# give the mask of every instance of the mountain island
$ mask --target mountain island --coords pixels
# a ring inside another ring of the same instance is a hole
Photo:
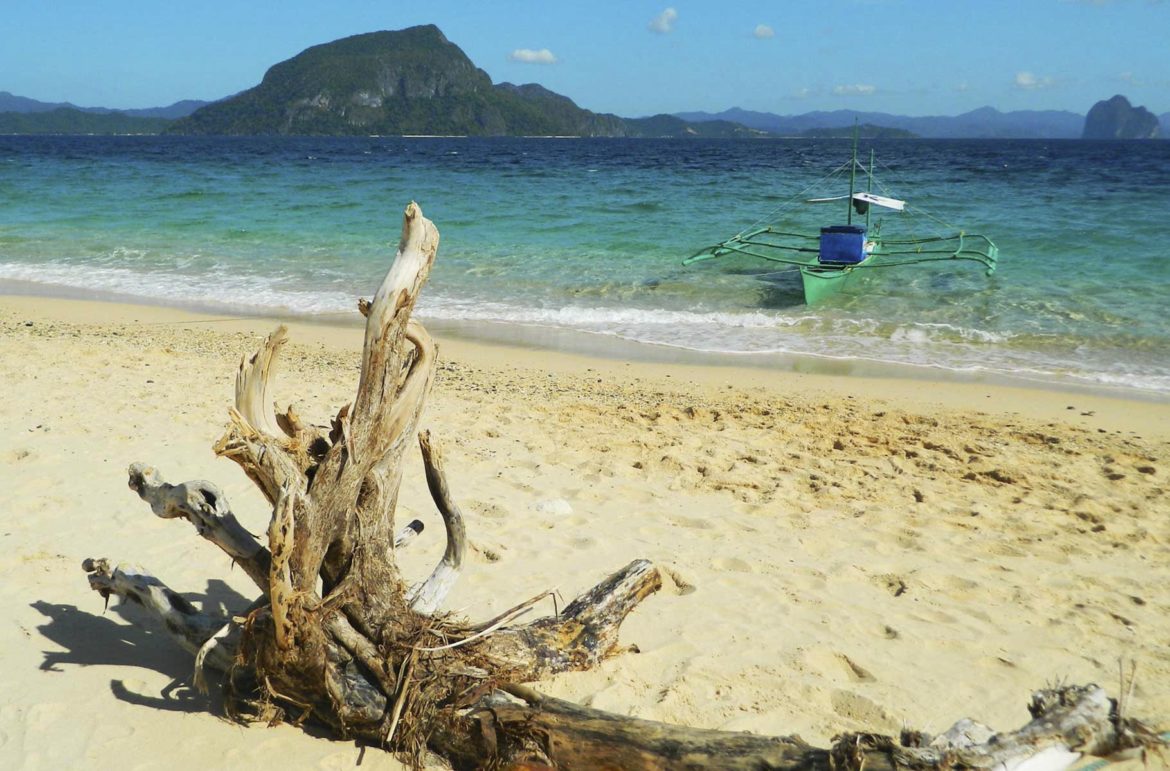
[[[1086,118],[1082,135],[1084,139],[1153,139],[1160,135],[1160,122],[1158,117],[1143,107],[1134,107],[1123,95],[1116,95],[1110,99],[1098,102],[1091,108]]]
[[[259,85],[230,98],[206,106],[174,124],[168,133],[231,135],[419,135],[654,136],[749,136],[765,134],[727,121],[693,124],[670,115],[632,120],[579,108],[572,100],[535,84],[496,84],[433,24],[399,30],[363,34],[312,47],[270,68]]]

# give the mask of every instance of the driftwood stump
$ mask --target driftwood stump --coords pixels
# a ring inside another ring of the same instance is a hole
[[[223,671],[227,702],[234,715],[297,722],[311,718],[337,733],[394,750],[418,761],[427,746],[459,767],[497,766],[620,769],[707,768],[841,769],[846,768],[1011,768],[1026,758],[1053,761],[1043,768],[1063,768],[1079,756],[1158,744],[1095,685],[1043,691],[1032,698],[1033,721],[1014,733],[996,735],[966,720],[936,739],[906,731],[901,739],[865,734],[843,735],[828,750],[811,747],[797,737],[772,738],[672,726],[599,712],[540,695],[522,685],[558,672],[588,669],[617,651],[619,624],[638,603],[661,586],[657,570],[644,559],[630,563],[551,617],[520,625],[517,621],[543,594],[479,624],[442,614],[443,601],[461,574],[466,543],[464,520],[447,484],[439,444],[418,426],[436,368],[436,348],[425,329],[410,316],[438,251],[439,232],[414,203],[407,206],[397,256],[371,302],[358,304],[367,319],[358,391],[352,404],[341,407],[328,430],[306,425],[291,409],[275,413],[269,387],[287,331],[281,326],[239,365],[229,427],[214,449],[237,463],[273,506],[265,545],[240,526],[222,492],[208,481],[167,484],[157,470],[139,462],[130,467],[129,484],[159,517],[189,520],[200,535],[220,547],[256,583],[260,598],[228,619],[204,614],[151,575],[95,558],[83,563],[93,590],[140,603],[195,657],[195,683],[206,689],[206,669]],[[418,441],[429,490],[446,527],[446,551],[428,578],[412,588],[403,582],[395,558],[423,529],[417,521],[398,529],[395,512],[405,453]]]

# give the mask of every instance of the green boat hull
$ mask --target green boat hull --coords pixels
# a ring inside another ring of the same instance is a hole
[[[837,267],[809,266],[800,268],[805,302],[808,306],[814,305],[831,296],[843,290],[851,281],[855,272],[852,267]]]
[[[871,240],[866,245],[865,259],[855,265],[840,265],[813,263],[802,265],[800,267],[805,303],[811,306],[841,291],[851,284],[858,269],[867,267],[881,251],[881,243],[876,240]]]

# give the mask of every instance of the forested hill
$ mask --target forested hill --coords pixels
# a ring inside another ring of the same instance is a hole
[[[674,119],[663,122],[628,121],[612,114],[599,114],[580,108],[570,99],[537,85],[493,84],[487,73],[480,69],[434,25],[423,26],[364,34],[313,47],[270,68],[258,86],[203,108],[169,128],[172,133],[235,135],[276,134],[309,135],[518,135],[615,136],[678,135],[739,135],[757,133],[731,124],[687,132],[687,123]]]
[[[171,124],[168,119],[131,116],[120,112],[98,113],[85,111],[70,107],[62,107],[51,110],[34,112],[0,112],[0,135],[15,134],[158,134]]]

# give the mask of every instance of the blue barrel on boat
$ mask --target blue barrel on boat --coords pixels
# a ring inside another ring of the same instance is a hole
[[[866,257],[864,248],[866,231],[864,226],[849,225],[821,227],[818,261],[823,264],[849,265],[861,263]]]

